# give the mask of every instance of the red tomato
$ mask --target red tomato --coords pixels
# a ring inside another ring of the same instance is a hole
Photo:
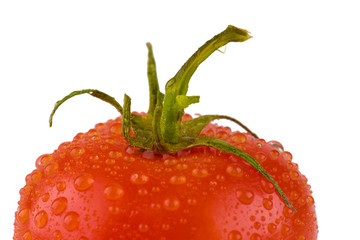
[[[297,164],[292,162],[292,154],[283,150],[279,143],[254,138],[248,133],[232,132],[227,128],[210,125],[201,134],[215,136],[225,140],[254,156],[279,184],[295,207],[298,213],[286,206],[275,190],[273,184],[267,180],[243,159],[208,147],[198,147],[181,151],[174,155],[153,153],[130,147],[121,134],[122,124],[119,117],[104,124],[98,124],[95,128],[84,134],[78,134],[73,141],[61,144],[54,153],[43,155],[36,161],[36,169],[26,177],[27,184],[21,191],[21,198],[16,216],[15,239],[92,239],[214,239],[275,239],[308,240],[317,238],[317,224],[313,198],[306,177],[299,172]]]
[[[111,97],[97,90],[88,89],[74,92],[67,96],[56,104],[50,120],[58,107],[69,98],[79,94],[88,93],[113,105],[123,116],[98,125],[86,133],[80,133],[70,142],[63,143],[53,153],[40,156],[36,162],[36,169],[26,177],[26,186],[20,190],[21,197],[16,214],[14,240],[59,240],[63,239],[82,240],[228,240],[316,240],[318,231],[314,202],[306,177],[299,172],[298,165],[292,161],[292,155],[277,142],[268,142],[258,137],[235,119],[220,115],[205,115],[194,119],[183,113],[186,107],[199,101],[199,97],[186,95],[189,79],[200,63],[215,50],[230,41],[244,41],[250,38],[247,31],[230,26],[226,30],[204,44],[167,84],[165,95],[159,91],[151,47],[148,43],[149,53],[148,71],[150,90],[150,106],[147,114],[130,114],[130,97],[125,96],[123,107]],[[228,128],[209,123],[218,118],[224,118],[235,122],[244,127],[247,133],[233,132]]]

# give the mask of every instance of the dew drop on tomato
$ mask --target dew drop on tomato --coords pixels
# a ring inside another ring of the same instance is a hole
[[[293,209],[287,206],[286,205],[283,209],[283,213],[285,217],[291,218],[295,213]]]
[[[131,175],[130,180],[133,184],[145,184],[149,179],[149,177],[141,173],[135,173]]]
[[[110,151],[108,155],[109,155],[110,158],[118,158],[122,157],[122,153],[118,151]]]
[[[236,133],[235,133],[230,137],[231,141],[236,142],[234,143],[242,144],[247,142],[247,137],[243,134],[239,132],[238,132]]]
[[[176,185],[180,185],[186,183],[186,178],[185,176],[181,176],[175,175],[171,177],[169,181],[170,183],[171,184]]]
[[[23,224],[26,223],[29,217],[29,209],[27,208],[25,208],[23,209],[18,212],[18,216],[17,216],[19,221]]]
[[[273,223],[269,223],[268,226],[268,228],[267,228],[269,232],[270,233],[274,233],[277,229],[277,225]]]
[[[282,224],[281,229],[281,234],[284,236],[288,236],[289,235],[291,231],[290,227],[284,224]]]
[[[240,232],[236,230],[231,230],[233,231],[230,231],[228,235],[227,240],[242,240],[242,236]]]
[[[149,195],[148,194],[148,192],[146,188],[142,188],[138,189],[138,195],[142,197]]]
[[[53,236],[53,240],[62,240],[62,235],[60,231],[59,230],[55,230],[57,231],[54,231]]]
[[[66,189],[66,185],[65,181],[59,181],[56,183],[56,187],[58,191],[64,191]]]
[[[237,166],[236,164],[232,164],[227,166],[226,171],[230,176],[237,177],[242,177],[243,175],[243,171],[240,166]]]
[[[192,174],[194,177],[203,178],[208,176],[209,174],[207,169],[203,168],[196,168],[192,170]]]
[[[43,202],[47,202],[49,200],[50,196],[50,194],[49,193],[44,193],[41,197],[41,199]]]
[[[250,240],[262,240],[262,238],[259,234],[255,233],[253,233],[250,238]]]
[[[163,229],[161,230],[168,231],[170,229],[170,225],[168,224],[162,224],[161,228]]]
[[[244,204],[248,205],[252,203],[254,199],[254,193],[252,191],[240,189],[236,191],[236,196],[239,201]]]
[[[275,187],[274,184],[272,184],[269,180],[265,179],[261,179],[260,184],[263,191],[264,189],[264,192],[269,193],[269,194],[274,192],[275,191]]]
[[[268,143],[270,144],[280,152],[284,152],[284,148],[282,144],[280,142],[276,141],[269,141]]]
[[[21,239],[26,240],[32,240],[32,235],[30,231],[28,231],[24,233],[22,237],[24,237]]]
[[[69,231],[73,231],[78,228],[78,227],[80,223],[80,218],[78,213],[74,212],[71,211],[66,214],[63,221],[64,227]]]
[[[143,232],[143,233],[148,231],[149,229],[149,228],[148,224],[140,223],[138,226],[138,230],[139,232]]]
[[[89,189],[93,185],[95,181],[92,175],[88,174],[82,174],[75,178],[74,183],[75,189],[79,191],[85,191]]]
[[[189,205],[193,206],[197,204],[197,200],[194,198],[191,198],[187,199],[188,206]]]
[[[49,163],[44,169],[44,173],[46,176],[50,176],[51,175],[57,171],[59,166],[58,163]]]
[[[39,211],[41,212],[37,213],[34,220],[35,224],[38,228],[42,228],[45,227],[48,221],[48,216],[46,212],[44,211]]]
[[[109,213],[113,215],[118,215],[120,212],[120,207],[116,205],[111,205],[113,206],[109,206],[108,209]]]
[[[166,198],[163,203],[163,207],[165,210],[172,211],[179,209],[180,205],[180,200],[178,198],[174,197],[168,197],[170,198]]]
[[[56,199],[52,202],[51,207],[52,212],[56,215],[59,215],[65,211],[67,207],[67,199],[64,197],[60,197]]]
[[[70,155],[75,158],[79,158],[81,156],[85,153],[85,149],[81,147],[77,147],[73,148],[70,152]]]
[[[265,209],[270,210],[273,208],[273,201],[269,198],[264,198],[263,201],[263,205]]]
[[[48,163],[52,161],[53,157],[54,156],[47,154],[43,154],[45,155],[41,155],[36,161],[36,168],[40,170],[42,170]]]
[[[117,200],[124,196],[124,191],[121,185],[120,185],[116,183],[111,183],[113,184],[110,184],[105,188],[103,193],[105,198],[109,200]]]
[[[40,171],[36,169],[37,170],[34,170],[31,174],[31,181],[34,183],[38,181],[38,179],[39,181],[41,177],[41,173]]]

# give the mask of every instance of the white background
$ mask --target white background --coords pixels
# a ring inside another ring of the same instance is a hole
[[[0,152],[1,169],[0,180],[0,227],[1,239],[12,239],[14,215],[19,197],[18,190],[25,185],[25,176],[33,170],[36,158],[43,153],[51,153],[61,142],[71,140],[76,133],[86,131],[96,124],[118,116],[116,110],[106,103],[88,96],[78,96],[62,106],[55,116],[53,129],[48,127],[48,118],[55,102],[72,91],[87,88],[95,88],[108,93],[121,102],[125,91],[132,99],[132,110],[146,111],[148,102],[146,70],[147,54],[145,43],[149,41],[153,44],[161,89],[198,47],[231,24],[249,30],[254,37],[245,43],[228,43],[224,54],[216,52],[203,63],[191,80],[189,95],[201,95],[201,102],[188,108],[188,112],[205,114],[216,113],[230,115],[242,121],[267,141],[278,140],[292,153],[301,170],[308,178],[314,192],[318,217],[320,240],[359,239],[359,142],[360,126],[359,102],[360,22],[357,1],[308,0],[298,1],[281,0],[247,1],[125,1],[14,1],[0,1],[0,81],[1,85],[0,102]]]

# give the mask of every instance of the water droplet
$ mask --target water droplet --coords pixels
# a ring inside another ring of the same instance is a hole
[[[290,199],[293,200],[293,201],[298,199],[300,195],[299,194],[297,191],[291,191],[290,195]]]
[[[254,233],[250,236],[250,240],[262,240],[261,236],[259,234],[255,233]]]
[[[160,192],[160,187],[156,186],[154,186],[153,188],[152,186],[151,192],[156,193]]]
[[[22,240],[32,240],[32,236],[30,231],[28,231],[24,233],[22,237]]]
[[[269,153],[270,159],[275,160],[277,160],[279,158],[280,154],[278,150],[271,150]]]
[[[243,144],[247,142],[247,137],[243,134],[238,132],[236,133],[235,133],[230,137],[231,141],[232,141],[238,144]]]
[[[284,151],[284,147],[283,146],[280,142],[276,141],[269,141],[268,143],[270,144],[280,152],[283,152]]]
[[[114,123],[110,128],[110,132],[114,134],[122,134],[122,124],[118,123]]]
[[[65,181],[59,181],[56,183],[56,187],[58,191],[62,191],[66,189],[66,185]]]
[[[141,173],[135,173],[131,175],[130,180],[132,183],[137,184],[145,184],[147,181],[148,183],[149,177]]]
[[[38,181],[38,179],[39,181],[41,177],[41,173],[40,171],[36,169],[37,170],[34,170],[31,174],[31,181],[34,183]]]
[[[122,153],[117,151],[110,151],[108,155],[109,155],[110,158],[118,158],[122,157]]]
[[[70,211],[72,212],[69,212],[65,215],[63,223],[65,228],[69,231],[73,231],[73,230],[77,229],[80,223],[80,218],[78,213]]]
[[[252,191],[240,189],[236,191],[236,196],[239,201],[244,204],[251,204],[253,202],[254,198],[254,193]]]
[[[308,206],[313,206],[315,203],[315,201],[313,197],[309,195],[309,196],[306,197],[307,202]]]
[[[186,224],[187,223],[187,219],[185,218],[180,218],[179,221],[180,224]]]
[[[290,228],[290,227],[284,224],[282,224],[281,229],[281,233],[284,237],[285,236],[289,235],[291,229]]]
[[[79,191],[85,191],[92,187],[95,181],[92,175],[88,174],[82,174],[75,178],[74,183],[75,189]]]
[[[229,232],[227,240],[242,240],[242,236],[240,232],[236,230],[233,230]]]
[[[176,169],[181,170],[186,170],[188,167],[188,165],[184,163],[180,163],[176,165]]]
[[[79,158],[81,156],[85,153],[85,149],[81,147],[77,147],[73,148],[70,152],[70,155],[75,158]]]
[[[288,173],[284,172],[282,175],[282,177],[283,181],[287,182],[290,181],[290,175]]]
[[[52,240],[61,240],[62,239],[62,235],[60,231],[59,230],[55,230],[57,231],[54,231]]]
[[[260,229],[261,225],[261,223],[256,221],[254,224],[254,228],[256,229]]]
[[[208,176],[209,174],[207,169],[203,168],[196,168],[192,170],[192,174],[194,177],[203,178]]]
[[[187,201],[188,204],[193,206],[194,205],[198,204],[197,203],[197,200],[193,198],[189,198]]]
[[[298,180],[300,176],[299,172],[298,172],[294,170],[290,170],[290,176],[292,180]]]
[[[277,229],[277,225],[273,223],[269,223],[268,226],[268,230],[270,233],[274,233]]]
[[[270,210],[273,208],[273,201],[269,198],[264,198],[263,201],[263,205],[265,209]]]
[[[298,238],[298,240],[306,240],[306,238],[302,233]]]
[[[46,193],[41,196],[41,200],[44,202],[47,202],[49,200],[50,194],[48,193]]]
[[[162,230],[167,231],[170,229],[170,225],[168,224],[162,224]]]
[[[165,160],[164,161],[164,165],[169,166],[171,166],[177,164],[178,161],[174,158],[169,158]]]
[[[138,227],[138,230],[141,232],[147,232],[149,230],[149,226],[146,224],[140,223]]]
[[[230,164],[232,165],[228,165],[226,169],[226,172],[230,175],[234,177],[242,177],[243,175],[243,171],[240,166],[239,166],[235,164]]]
[[[111,206],[110,205],[108,209],[109,213],[110,213],[114,215],[116,215],[120,213],[120,209],[119,206],[115,205]]]
[[[168,197],[170,198],[166,198],[163,203],[163,206],[165,210],[172,211],[179,209],[180,205],[180,200],[178,198],[174,197]]]
[[[145,196],[149,193],[148,192],[146,188],[142,188],[138,189],[138,192],[139,196]]]
[[[110,159],[106,159],[105,162],[105,164],[110,165],[112,165],[116,163],[116,160],[111,158]]]
[[[262,179],[261,182],[261,187],[264,191],[265,192],[269,194],[273,193],[275,190],[275,188],[273,184],[268,180]]]
[[[291,161],[292,159],[292,154],[289,152],[285,151],[280,154],[284,157],[285,160]]]
[[[150,205],[151,209],[156,210],[160,210],[161,208],[161,204],[157,203],[151,203]]]
[[[21,210],[18,213],[18,220],[23,224],[28,220],[29,216],[29,209],[27,208],[25,208]]]
[[[117,200],[121,198],[124,194],[124,190],[123,190],[122,186],[116,183],[110,183],[104,190],[104,197],[109,200]]]
[[[57,171],[59,166],[58,163],[49,163],[44,169],[44,173],[46,176],[50,176],[51,175]]]
[[[294,210],[291,208],[287,206],[286,205],[283,209],[283,213],[285,217],[290,218],[295,214]]]
[[[259,152],[255,154],[254,157],[259,163],[262,163],[266,161],[266,157],[265,154]]]
[[[169,181],[170,183],[174,185],[178,185],[186,183],[186,178],[185,176],[181,176],[175,175],[171,177]]]
[[[46,212],[45,211],[41,211],[37,214],[36,215],[34,221],[35,221],[35,225],[39,228],[42,228],[46,226],[48,220],[48,216]]]
[[[55,199],[52,204],[51,207],[52,211],[55,215],[59,215],[65,211],[67,207],[67,199],[64,197],[60,197],[56,199]]]
[[[53,156],[48,154],[43,154],[45,155],[41,155],[36,161],[36,168],[40,170],[41,170],[49,163],[53,160]]]

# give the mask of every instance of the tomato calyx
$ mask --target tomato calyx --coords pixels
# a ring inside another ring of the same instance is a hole
[[[55,113],[59,106],[66,101],[74,96],[87,93],[108,103],[115,107],[122,116],[123,127],[122,131],[124,137],[131,146],[152,151],[158,153],[175,153],[181,150],[198,146],[208,146],[240,157],[250,164],[267,179],[273,183],[276,190],[287,206],[292,208],[296,212],[295,208],[291,204],[278,184],[256,160],[248,154],[227,142],[218,138],[206,136],[200,136],[201,131],[212,121],[218,119],[226,119],[234,122],[250,133],[256,138],[258,138],[256,134],[239,121],[231,117],[224,115],[205,115],[185,121],[182,120],[185,108],[192,104],[199,103],[200,96],[187,96],[188,86],[190,79],[199,65],[211,55],[216,50],[230,42],[242,42],[251,38],[248,31],[230,25],[222,32],[215,36],[198,49],[180,69],[173,78],[166,83],[165,90],[165,95],[160,91],[157,77],[155,61],[151,44],[147,42],[148,54],[147,72],[149,87],[149,106],[147,114],[143,116],[131,112],[131,99],[128,95],[124,95],[123,107],[112,97],[105,93],[95,89],[86,89],[72,92],[56,103],[49,119],[50,126],[52,126],[52,120]]]

